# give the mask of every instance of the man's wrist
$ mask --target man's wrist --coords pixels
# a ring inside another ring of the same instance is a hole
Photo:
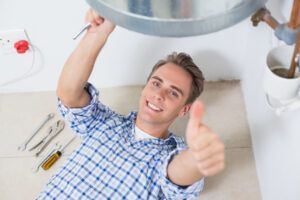
[[[96,44],[98,44],[105,43],[110,35],[110,33],[108,33],[103,30],[103,31],[92,32],[88,31],[85,35],[83,39],[91,41],[91,43]]]
[[[97,56],[102,47],[104,46],[107,40],[108,36],[109,35],[102,34],[98,32],[87,32],[82,39],[79,45],[81,50],[83,50],[89,55]]]
[[[183,151],[182,151],[178,154],[174,156],[173,160],[169,163],[167,170],[167,176],[170,181],[177,185],[184,186],[191,185],[202,178],[203,176],[201,172],[199,170],[197,166],[197,162],[192,153],[191,150],[187,149]]]

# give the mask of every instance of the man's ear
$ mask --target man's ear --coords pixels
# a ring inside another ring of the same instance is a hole
[[[183,117],[184,116],[188,113],[190,109],[192,104],[190,103],[191,104],[186,104],[180,111],[178,115],[179,117]]]

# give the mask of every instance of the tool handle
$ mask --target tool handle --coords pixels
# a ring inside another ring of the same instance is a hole
[[[53,113],[49,113],[42,123],[35,129],[33,134],[28,138],[26,140],[23,144],[24,146],[23,145],[23,150],[27,149],[26,148],[26,146],[33,138],[39,131],[49,120],[53,118],[55,114]],[[19,149],[22,149],[22,147],[19,147]]]
[[[56,152],[52,155],[42,164],[42,168],[45,170],[47,170],[61,157],[62,153],[59,151]]]

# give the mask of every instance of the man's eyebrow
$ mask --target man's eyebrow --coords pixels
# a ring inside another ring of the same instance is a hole
[[[183,93],[183,91],[179,88],[173,85],[170,86],[170,87],[178,92],[183,96],[184,96]],[[154,77],[150,77],[157,80],[161,82],[163,82],[163,81],[160,77],[156,76],[152,76]]]
[[[163,80],[157,76],[154,76],[150,78],[156,79],[161,82],[163,82]]]

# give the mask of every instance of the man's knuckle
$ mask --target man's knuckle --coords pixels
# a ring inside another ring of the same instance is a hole
[[[220,151],[224,151],[225,147],[223,143],[222,144],[221,142],[217,144],[217,149]]]

